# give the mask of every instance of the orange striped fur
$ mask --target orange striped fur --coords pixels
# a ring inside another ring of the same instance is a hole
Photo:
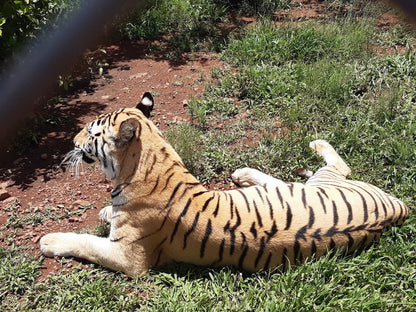
[[[81,161],[92,162],[98,161],[108,177],[114,180],[113,205],[105,208],[100,213],[100,217],[111,223],[111,231],[108,239],[87,234],[55,233],[44,236],[41,241],[41,251],[47,256],[72,256],[86,259],[115,270],[120,270],[130,275],[143,275],[152,267],[175,261],[204,265],[232,265],[248,271],[258,271],[275,267],[286,268],[313,256],[318,258],[331,249],[341,248],[350,251],[365,247],[380,236],[384,230],[401,224],[408,215],[408,209],[404,203],[372,185],[363,182],[347,180],[350,169],[327,142],[318,139],[310,145],[328,164],[316,172],[305,184],[280,181],[253,169],[247,168],[238,170],[232,175],[235,182],[246,187],[228,191],[207,191],[185,167],[177,154],[150,120],[143,115],[140,108],[148,115],[150,104],[153,108],[153,99],[147,92],[137,108],[124,109],[98,117],[86,126],[75,138],[75,149],[68,154],[65,160],[76,167]]]

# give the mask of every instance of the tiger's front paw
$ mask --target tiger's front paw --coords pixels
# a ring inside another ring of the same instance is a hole
[[[261,177],[262,173],[259,171],[255,169],[249,168],[241,168],[243,169],[238,169],[234,171],[234,172],[231,176],[232,179],[235,184],[242,187],[247,187],[260,184]]]
[[[111,220],[113,212],[113,207],[110,205],[109,205],[100,210],[99,215],[99,219],[102,221],[109,223],[111,223]]]
[[[43,255],[47,257],[53,257],[57,256],[66,257],[73,255],[73,247],[72,249],[73,244],[72,242],[77,239],[77,234],[73,233],[52,233],[46,235],[41,238],[40,243],[40,249]]]

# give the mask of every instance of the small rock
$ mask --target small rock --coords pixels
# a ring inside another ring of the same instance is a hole
[[[11,197],[11,195],[8,191],[4,190],[0,190],[0,201],[3,201]]]
[[[186,99],[182,101],[183,107],[185,108],[189,106],[189,104],[187,100]]]
[[[46,160],[48,157],[47,153],[42,153],[44,154],[41,154],[40,158],[43,160]]]

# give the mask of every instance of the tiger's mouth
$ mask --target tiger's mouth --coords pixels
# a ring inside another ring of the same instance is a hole
[[[95,160],[86,155],[83,151],[82,154],[82,160],[87,163],[90,164],[94,163],[95,161]]]

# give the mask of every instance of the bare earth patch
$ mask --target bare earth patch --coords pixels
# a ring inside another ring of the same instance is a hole
[[[146,55],[147,42],[136,42],[102,47],[108,54],[104,56],[110,64],[104,74],[60,101],[55,108],[70,119],[62,126],[54,126],[40,140],[39,146],[30,150],[22,156],[15,156],[10,150],[2,161],[0,172],[4,200],[0,201],[0,224],[1,230],[0,245],[6,246],[12,244],[25,246],[34,253],[39,253],[38,242],[43,235],[50,232],[80,231],[83,229],[92,228],[99,224],[98,211],[106,205],[113,185],[104,175],[97,166],[91,167],[85,166],[79,177],[75,178],[73,173],[63,171],[59,165],[65,153],[72,149],[72,140],[75,134],[91,119],[99,114],[111,112],[120,108],[135,106],[140,100],[143,93],[148,90],[154,94],[156,103],[155,114],[151,119],[160,129],[165,130],[173,123],[189,119],[187,100],[202,93],[210,77],[211,67],[220,65],[215,56],[205,55],[183,55],[180,60],[171,61],[162,55]],[[54,259],[45,259],[43,275],[58,271],[62,266]],[[43,216],[42,222],[32,221],[32,216]],[[15,225],[9,221],[18,216],[24,220],[17,220]],[[76,261],[65,264],[71,266]]]

